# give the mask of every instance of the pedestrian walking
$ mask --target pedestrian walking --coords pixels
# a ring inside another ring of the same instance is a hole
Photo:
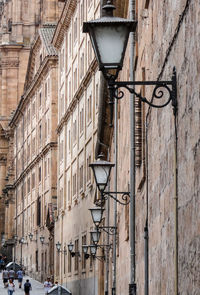
[[[8,286],[9,273],[7,269],[4,268],[2,275],[3,282],[4,284],[4,288],[7,288]]]
[[[48,277],[46,281],[44,283],[44,287],[45,295],[47,295],[49,290],[51,289],[53,285],[52,284],[50,280],[50,277]]]
[[[15,286],[12,279],[9,279],[8,286],[8,295],[12,295],[15,290]]]
[[[23,279],[23,271],[21,268],[18,272],[17,270],[18,284],[19,282],[19,288],[21,288]]]
[[[30,281],[29,283],[29,279],[27,279],[24,285],[24,289],[25,295],[30,295],[30,290],[32,290],[32,287]]]
[[[15,276],[15,272],[12,267],[9,271],[9,279],[12,279],[14,281]]]

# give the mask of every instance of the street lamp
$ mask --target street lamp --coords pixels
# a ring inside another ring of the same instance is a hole
[[[117,202],[123,205],[128,205],[129,203],[129,197],[130,193],[128,192],[111,192],[105,191],[106,187],[107,187],[112,167],[116,165],[112,163],[107,161],[101,160],[102,155],[99,155],[97,161],[96,161],[88,165],[92,168],[92,169],[97,187],[100,192],[101,196],[101,201],[107,200],[109,196]],[[97,221],[98,224],[98,222],[97,218],[102,217],[102,213],[98,212],[98,211],[95,213],[91,211],[93,221],[95,217]],[[120,195],[122,197],[122,201],[119,200],[116,196],[116,195]]]
[[[31,241],[37,242],[37,239],[33,240],[33,233],[29,233],[28,235],[31,242],[33,242]]]
[[[120,82],[116,81],[119,72],[122,68],[126,49],[130,32],[135,32],[137,24],[137,21],[128,20],[123,18],[113,17],[113,11],[116,7],[108,0],[106,5],[102,6],[105,12],[105,16],[98,19],[83,23],[83,33],[89,33],[94,52],[99,65],[99,69],[103,74],[108,83],[108,87],[110,92],[110,102],[109,102],[111,109],[114,99],[120,99],[125,96],[123,91],[118,91],[119,88],[126,88],[131,93],[135,94],[141,101],[146,103],[153,107],[160,108],[164,107],[172,101],[172,105],[175,113],[177,106],[176,72],[174,67],[172,78],[170,81],[126,81]],[[142,96],[140,92],[135,92],[135,87],[130,87],[138,85],[154,85],[155,87],[149,100]],[[152,101],[154,98],[160,100],[168,93],[167,97],[163,103],[154,104]],[[113,75],[113,69],[115,72]],[[111,121],[112,123],[112,116]]]
[[[103,193],[108,183],[112,167],[116,166],[114,164],[107,161],[101,160],[101,156],[102,158],[101,154],[96,161],[88,165],[91,167],[93,172],[96,184],[100,192]]]
[[[79,251],[74,252],[73,250],[74,246],[74,245],[71,241],[69,245],[68,243],[68,249],[70,253],[70,254],[72,257],[76,256],[80,256],[80,255]]]
[[[103,213],[105,209],[101,207],[97,207],[95,208],[89,209],[91,213],[93,221],[96,227],[100,227],[99,226],[102,220],[103,214]]]
[[[65,248],[63,249],[65,250],[61,250],[61,243],[58,241],[56,244],[56,248],[58,252],[59,253],[63,253],[64,255],[68,253],[67,252]]]
[[[97,245],[100,239],[101,232],[98,230],[94,231],[92,231],[90,232],[92,240],[95,246],[96,245]]]
[[[127,45],[129,34],[130,32],[134,32],[136,28],[137,22],[117,17],[113,17],[113,11],[116,7],[110,2],[112,1],[107,1],[107,3],[103,8],[105,12],[105,16],[98,19],[83,23],[83,33],[89,33],[94,51],[99,65],[99,68],[104,74],[108,71],[112,69],[116,70],[117,72],[122,69],[124,56]]]
[[[45,241],[45,237],[44,236],[40,236],[40,241],[42,245],[49,245],[48,241],[47,243],[43,242]]]

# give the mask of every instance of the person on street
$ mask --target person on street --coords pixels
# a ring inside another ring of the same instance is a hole
[[[21,268],[18,272],[17,270],[18,284],[19,282],[19,288],[21,288],[23,279],[23,271]]]
[[[4,284],[4,288],[7,288],[8,286],[9,273],[7,269],[4,268],[2,275],[3,282]]]
[[[11,280],[14,281],[15,276],[15,272],[12,267],[9,271],[9,279],[13,279]]]
[[[52,284],[50,280],[50,276],[49,278],[48,276],[47,281],[44,282],[44,287],[45,295],[47,295],[49,290],[51,289],[53,285]]]
[[[8,286],[8,295],[12,295],[15,290],[15,286],[12,279],[9,279]]]
[[[24,285],[24,289],[25,295],[30,295],[30,290],[32,290],[31,283],[30,284],[29,279],[27,279]]]

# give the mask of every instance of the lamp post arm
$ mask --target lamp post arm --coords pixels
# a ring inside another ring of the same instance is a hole
[[[168,81],[118,81],[114,80],[113,76],[111,76],[111,78],[107,80],[108,82],[108,87],[110,94],[110,99],[109,104],[113,104],[114,99],[122,99],[125,95],[124,91],[121,90],[121,88],[125,88],[126,89],[137,97],[143,102],[146,103],[152,107],[157,108],[162,108],[166,106],[172,101],[172,105],[175,113],[177,109],[177,86],[176,71],[174,67],[173,72],[172,79]],[[142,96],[141,93],[136,91],[134,86],[145,86],[155,86],[154,88],[150,99],[146,99],[148,98]],[[154,98],[158,100],[165,98],[165,99],[164,103],[160,104],[156,104],[152,102]],[[112,119],[112,111],[111,113],[111,121]]]
[[[102,193],[103,199],[107,200],[109,197],[113,199],[117,202],[122,205],[128,205],[130,202],[130,192],[104,192]],[[120,195],[120,196],[122,200],[121,202],[115,195]]]

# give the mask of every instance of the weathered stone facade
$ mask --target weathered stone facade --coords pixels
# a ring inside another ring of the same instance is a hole
[[[177,1],[170,3],[155,1],[136,1],[136,11],[138,18],[138,23],[136,43],[135,70],[136,80],[170,80],[175,66],[177,73],[178,104],[177,123],[177,143],[172,105],[160,110],[150,109],[147,105],[141,108],[141,157],[136,172],[136,272],[137,294],[144,294],[145,281],[144,246],[144,227],[148,226],[149,238],[148,242],[149,250],[148,256],[149,268],[149,294],[198,294],[199,286],[199,240],[200,235],[199,226],[199,184],[200,174],[198,153],[200,140],[199,133],[199,81],[198,77],[199,71],[199,48],[198,37],[200,29],[199,20],[199,4],[194,1]],[[130,123],[129,94],[125,92],[125,96],[118,106],[119,117],[118,122],[119,126],[118,177],[118,191],[128,190],[130,179],[129,171],[130,163]],[[118,230],[119,228],[117,267],[117,294],[128,294],[129,274],[129,238],[126,231],[127,213],[125,208],[118,207]],[[127,52],[124,69],[120,76],[120,80],[129,80],[129,52]],[[144,93],[146,97],[151,99],[152,87],[136,88],[138,92]],[[176,196],[179,208],[176,211]],[[179,257],[176,265],[176,253]],[[178,248],[176,252],[176,241],[178,242]],[[178,272],[176,275],[176,267],[178,267]],[[175,179],[177,171],[177,183]],[[176,233],[176,221],[178,224]]]

